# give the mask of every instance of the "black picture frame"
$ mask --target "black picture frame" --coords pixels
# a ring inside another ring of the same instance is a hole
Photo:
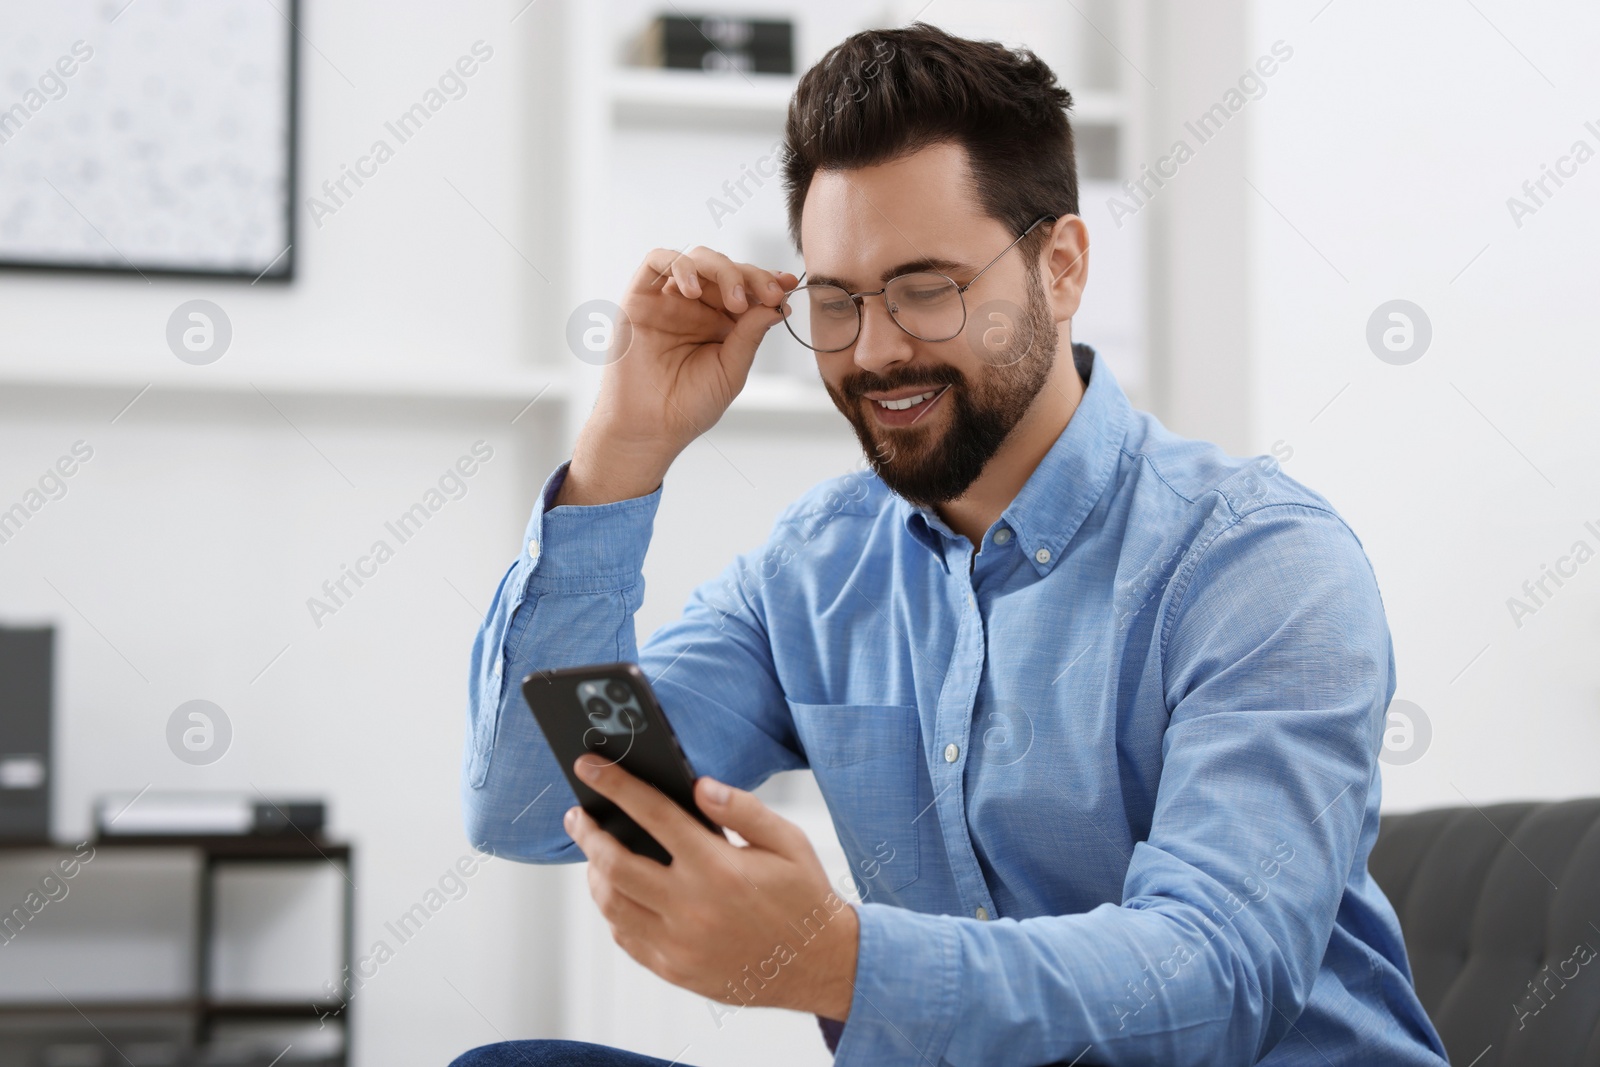
[[[282,0],[283,9],[274,4],[289,25],[286,41],[287,84],[286,115],[284,230],[287,246],[280,258],[283,269],[274,271],[276,260],[258,273],[245,270],[148,266],[129,261],[123,266],[105,263],[76,263],[53,260],[7,259],[0,253],[0,272],[81,275],[156,277],[176,279],[237,280],[286,284],[294,281],[297,237],[296,204],[298,195],[299,137],[300,0]]]

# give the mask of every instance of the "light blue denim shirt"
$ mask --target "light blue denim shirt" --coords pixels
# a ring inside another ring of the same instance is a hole
[[[1379,823],[1381,733],[1395,682],[1391,643],[1375,578],[1358,540],[1327,502],[1266,458],[1238,459],[1170,432],[1131,406],[1103,360],[1079,346],[1087,392],[1064,432],[977,547],[861,470],[822,483],[784,511],[766,543],[696,590],[682,615],[637,648],[633,619],[659,494],[592,507],[549,507],[567,467],[553,472],[472,650],[463,791],[468,833],[478,846],[533,863],[582,860],[560,821],[574,799],[525,705],[518,682],[533,670],[635,659],[650,678],[695,770],[750,789],[780,770],[812,768],[854,871],[861,933],[854,996],[836,1056],[841,1065],[1114,1064],[1441,1065],[1445,1050],[1415,995],[1395,912],[1366,869]]]

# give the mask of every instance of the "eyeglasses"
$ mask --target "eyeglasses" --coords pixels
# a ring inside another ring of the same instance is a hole
[[[787,295],[790,310],[783,321],[796,340],[814,351],[827,353],[841,351],[853,345],[859,336],[864,298],[882,294],[892,320],[911,337],[930,342],[947,341],[961,334],[966,322],[965,293],[984,273],[1042,223],[1058,219],[1056,215],[1044,215],[1034,221],[963,286],[942,273],[922,271],[896,276],[878,290],[854,293],[832,284],[802,284]]]

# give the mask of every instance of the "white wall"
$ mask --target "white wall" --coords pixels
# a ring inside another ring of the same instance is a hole
[[[1251,396],[1247,281],[1253,269],[1246,240],[1247,188],[1240,179],[1251,135],[1247,110],[1203,141],[1188,128],[1256,58],[1244,48],[1249,15],[1244,0],[1212,0],[1204,5],[1177,0],[1152,0],[1146,42],[1141,54],[1130,41],[1123,50],[1139,68],[1133,84],[1144,89],[1147,111],[1143,140],[1134,153],[1129,178],[1145,182],[1138,197],[1123,191],[1121,202],[1138,210],[1130,219],[1148,223],[1151,244],[1149,290],[1152,379],[1148,405],[1177,433],[1212,440],[1233,453],[1248,452]],[[1083,205],[1090,223],[1114,217],[1111,200]],[[1194,154],[1180,163],[1174,147],[1181,142]]]
[[[159,383],[112,423],[143,382],[181,373],[279,381],[292,371],[341,377],[381,391],[389,378],[435,374],[442,389],[531,366],[531,311],[544,284],[525,258],[552,275],[532,207],[541,150],[524,142],[536,108],[535,14],[511,20],[522,5],[474,0],[458,4],[303,3],[300,242],[293,285],[57,275],[0,274],[0,498],[8,508],[79,438],[95,449],[62,498],[47,505],[0,552],[0,619],[59,624],[56,834],[73,842],[88,834],[91,797],[111,789],[216,787],[328,798],[334,836],[356,845],[357,949],[361,954],[467,850],[457,797],[468,649],[479,617],[519,541],[534,491],[558,455],[543,404],[511,424],[526,398],[453,403],[301,395],[178,391]],[[553,946],[559,926],[553,871],[492,863],[355,997],[356,1064],[442,1064],[470,1044],[552,1030],[560,1008]],[[495,458],[339,612],[316,627],[304,603],[480,438],[495,447]],[[383,122],[405,109],[480,38],[495,50],[468,85],[319,229],[302,199],[383,134]],[[215,300],[233,320],[232,349],[210,368],[180,365],[163,339],[169,312],[193,296]],[[208,768],[184,765],[165,746],[168,714],[193,697],[222,705],[236,732],[228,755]],[[81,36],[99,42],[138,24],[138,4],[108,26],[97,8]],[[21,379],[77,376],[81,388],[19,386]],[[122,385],[89,388],[90,374],[114,374]]]
[[[1600,515],[1594,448],[1586,431],[1596,384],[1589,295],[1598,168],[1584,166],[1518,227],[1506,201],[1582,139],[1600,153],[1600,136],[1584,129],[1593,77],[1582,50],[1595,31],[1595,13],[1572,3],[1534,10],[1509,4],[1247,3],[1242,0],[1199,7],[1156,3],[1152,15],[1147,161],[1153,163],[1181,138],[1196,150],[1141,211],[1151,217],[1153,407],[1172,428],[1245,454],[1292,448],[1285,470],[1330,498],[1363,540],[1380,582],[1397,651],[1398,697],[1422,708],[1432,740],[1413,734],[1410,761],[1385,764],[1385,806],[1397,810],[1508,799],[1593,795],[1600,786],[1593,646],[1600,590],[1585,566],[1518,627],[1506,602],[1583,539],[1600,552],[1600,538],[1582,525]],[[1385,364],[1367,346],[1367,321],[1379,305],[1398,298],[1419,304],[1432,322],[1432,347],[1412,365]],[[1204,145],[1187,127],[1278,42],[1293,50],[1252,98]]]
[[[1600,163],[1588,163],[1519,227],[1506,202],[1581,139],[1600,152],[1600,137],[1589,130],[1597,79],[1588,51],[1598,18],[1592,5],[1412,2],[1380,5],[1304,3],[1253,5],[1250,56],[1282,38],[1296,49],[1266,98],[1251,105],[1253,145],[1245,174],[1263,195],[1249,194],[1249,273],[1196,279],[1202,290],[1226,294],[1247,285],[1251,327],[1251,447],[1262,451],[1281,438],[1295,449],[1284,469],[1326,494],[1354,525],[1375,565],[1398,650],[1398,696],[1421,706],[1432,724],[1432,745],[1416,762],[1385,768],[1386,802],[1397,808],[1600,793],[1600,735],[1594,649],[1600,614],[1600,567],[1588,563],[1519,628],[1506,602],[1581,539],[1600,549],[1584,522],[1600,518],[1600,478],[1591,428],[1600,369],[1594,358],[1595,227],[1600,224]],[[1395,297],[1418,303],[1433,323],[1432,347],[1410,366],[1377,360],[1364,339],[1368,316]]]

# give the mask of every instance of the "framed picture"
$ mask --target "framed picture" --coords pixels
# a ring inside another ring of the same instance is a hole
[[[293,275],[298,0],[0,0],[6,31],[0,38],[0,267],[287,281]]]

